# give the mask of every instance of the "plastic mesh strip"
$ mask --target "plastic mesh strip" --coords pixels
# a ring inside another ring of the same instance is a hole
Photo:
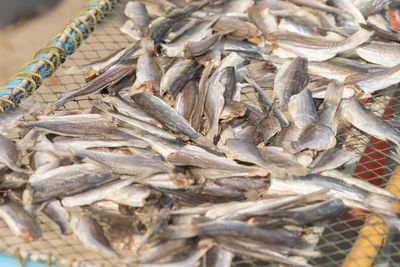
[[[101,21],[111,10],[117,1],[115,0],[100,0],[96,1],[89,1],[65,27],[49,42],[48,46],[36,52],[31,61],[24,65],[17,74],[10,78],[0,89],[0,111],[8,110],[12,108],[37,89],[41,84],[44,78],[49,77],[65,60],[66,56],[71,55],[89,35],[94,29],[97,23]]]

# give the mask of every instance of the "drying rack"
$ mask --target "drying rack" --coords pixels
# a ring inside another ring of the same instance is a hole
[[[26,64],[0,88],[0,111],[11,109],[29,95],[33,95],[38,102],[52,103],[60,99],[62,95],[85,84],[83,74],[70,71],[77,67],[106,56],[112,52],[129,45],[133,40],[119,32],[119,28],[126,20],[123,10],[127,0],[118,1],[112,0],[89,1],[77,14],[49,43],[47,47],[38,50],[30,61]],[[400,233],[387,232],[387,227],[377,218],[357,210],[350,210],[343,217],[324,224],[312,226],[303,234],[322,254],[322,258],[312,259],[309,263],[318,266],[396,266],[400,261]],[[56,225],[43,215],[39,214],[38,218],[43,230],[43,238],[33,242],[26,242],[14,236],[2,220],[0,220],[0,254],[18,257],[20,259],[45,262],[61,266],[122,266],[113,259],[87,249],[72,236],[63,236]],[[367,135],[347,125],[343,125],[338,136],[338,145],[357,153],[358,161],[344,170],[357,178],[366,180],[382,187],[389,186],[394,193],[400,191],[400,169],[390,157],[390,153],[395,150],[395,146]],[[363,101],[366,107],[387,120],[400,117],[400,95],[395,85]],[[90,100],[101,95],[79,98],[64,105],[65,110],[82,110],[88,108]],[[233,266],[273,266],[273,264],[236,257]],[[243,102],[256,103],[252,90],[245,90],[242,93]]]

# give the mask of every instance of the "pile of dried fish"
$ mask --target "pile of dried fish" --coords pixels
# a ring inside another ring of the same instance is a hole
[[[29,241],[41,237],[41,229],[34,216],[42,212],[57,224],[63,234],[73,234],[86,246],[115,257],[124,263],[142,266],[192,266],[201,261],[207,266],[230,266],[234,255],[297,266],[310,266],[307,259],[322,256],[304,235],[308,226],[342,216],[350,208],[359,208],[378,215],[393,228],[399,228],[399,215],[390,204],[399,201],[392,193],[344,173],[341,167],[357,160],[357,155],[338,146],[336,137],[344,121],[374,137],[400,145],[400,133],[391,125],[363,106],[358,99],[400,82],[400,35],[390,24],[382,10],[392,1],[350,0],[294,0],[286,1],[270,0],[192,1],[143,0],[126,4],[125,14],[130,19],[120,28],[135,42],[103,59],[81,67],[88,83],[45,108],[30,101],[8,113],[3,113],[0,140],[1,200],[0,215],[15,234]],[[65,103],[98,92],[102,93],[87,112],[58,111]],[[23,137],[14,143],[9,137],[16,131]],[[70,214],[70,209],[78,207],[82,211]],[[28,113],[32,119],[20,121]]]

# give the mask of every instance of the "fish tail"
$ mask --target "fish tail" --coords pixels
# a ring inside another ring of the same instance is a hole
[[[375,33],[364,29],[361,29],[355,33],[346,39],[345,38],[342,42],[341,40],[341,45],[347,47],[345,48],[350,49],[356,47],[361,44],[369,40],[369,38]]]

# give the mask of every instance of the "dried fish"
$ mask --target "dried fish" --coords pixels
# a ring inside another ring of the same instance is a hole
[[[104,232],[101,226],[94,219],[86,215],[79,217],[72,217],[72,225],[75,236],[80,240],[81,240],[84,245],[90,248],[93,248],[102,252],[108,255],[114,256],[116,259],[121,257],[111,246],[109,242],[104,235]]]
[[[29,170],[20,168],[19,165],[19,158],[17,148],[14,142],[8,138],[0,134],[0,163],[4,164],[9,168],[17,172],[19,172],[29,174],[30,172]]]
[[[391,228],[400,230],[399,212],[392,208],[400,202],[392,192],[351,176],[353,164],[360,158],[349,145],[346,122],[358,129],[356,137],[364,134],[400,145],[400,138],[395,119],[388,120],[358,100],[399,82],[399,36],[385,11],[388,0],[307,0],[233,0],[227,1],[141,0],[129,2],[123,12],[129,20],[119,29],[131,36],[132,43],[102,59],[81,66],[79,72],[88,82],[45,108],[30,99],[12,111],[0,114],[4,121],[0,129],[0,214],[14,234],[29,242],[42,235],[34,214],[42,212],[58,225],[62,234],[74,234],[85,247],[113,257],[116,265],[143,266],[231,266],[236,256],[293,266],[311,266],[309,259],[324,256],[325,250],[318,251],[308,236],[333,219],[343,219],[348,208],[357,208],[378,216]],[[89,96],[88,109],[78,111],[56,110],[69,101]],[[388,100],[393,93],[384,91],[370,99]],[[391,155],[398,162],[398,155]]]
[[[32,241],[42,236],[42,232],[39,224],[36,219],[23,208],[19,203],[12,200],[7,200],[1,199],[0,210],[0,216],[5,222],[13,233],[17,236],[21,237],[26,241]]]

